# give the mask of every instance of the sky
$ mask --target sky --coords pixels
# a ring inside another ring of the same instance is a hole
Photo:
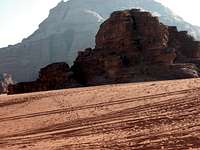
[[[19,42],[24,38],[28,37],[31,34],[37,29],[39,24],[47,17],[50,9],[56,6],[57,3],[61,1],[62,0],[0,0],[0,47],[6,47],[4,46],[15,44]],[[166,6],[173,10],[176,14],[180,16],[185,20],[191,23],[191,24],[198,25],[200,26],[200,0],[155,0],[162,3]]]
[[[15,44],[19,42],[24,38],[29,36],[31,34],[37,29],[39,24],[46,18],[48,17],[49,10],[57,5],[57,3],[61,1],[62,0],[0,0],[0,47],[4,47],[10,44]]]
[[[160,2],[164,5],[171,9],[176,14],[180,16],[185,20],[190,23],[194,25],[196,25],[200,26],[200,0],[155,0],[159,2]]]

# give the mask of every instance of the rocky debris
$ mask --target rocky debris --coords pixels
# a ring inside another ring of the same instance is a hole
[[[86,85],[95,85],[109,83],[115,83],[139,81],[149,80],[191,78],[200,76],[199,75],[197,67],[193,64],[180,63],[178,64],[174,63],[182,56],[180,54],[184,55],[187,59],[195,57],[198,58],[198,54],[200,51],[196,45],[197,42],[187,34],[185,32],[171,31],[172,28],[160,23],[157,17],[153,17],[149,12],[143,12],[137,9],[131,9],[133,10],[117,11],[111,14],[111,17],[102,24],[96,36],[96,45],[95,49],[87,49],[83,52],[80,52],[73,66],[74,72],[77,78]],[[186,45],[186,40],[193,49],[193,55],[187,55],[190,51]],[[179,43],[179,46],[178,46],[174,43]]]
[[[69,87],[74,87],[79,85],[73,78],[73,73],[71,72],[69,67],[68,64],[64,63],[65,62],[62,62],[58,63],[54,63],[47,66],[41,69],[39,73],[39,77],[36,81],[28,82],[24,82],[18,83],[14,85],[9,85],[8,90],[8,94],[12,94],[27,93],[32,92],[45,91],[52,90],[61,89]]]
[[[0,77],[0,94],[7,93],[8,86],[11,84],[12,84],[16,83],[14,82],[11,75],[6,73],[3,73]]]

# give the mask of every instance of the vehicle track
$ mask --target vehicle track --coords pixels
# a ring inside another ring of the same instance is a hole
[[[186,90],[179,91],[173,92],[171,92],[159,94],[147,96],[133,98],[123,99],[115,101],[101,103],[89,105],[75,107],[64,109],[60,109],[51,111],[41,112],[30,114],[23,115],[19,116],[8,117],[4,118],[0,118],[0,122],[6,121],[15,120],[21,119],[34,117],[41,116],[49,115],[54,114],[65,112],[81,110],[86,109],[92,108],[101,107],[112,105],[127,103],[135,101],[151,99],[159,98],[163,97],[176,95],[183,94],[191,94],[191,92],[194,92],[200,90],[200,89],[190,89]],[[13,104],[19,103],[21,102],[13,102]],[[22,101],[23,104],[26,101]],[[8,104],[11,105],[11,103]],[[1,105],[3,105],[2,103]],[[5,103],[4,105],[6,105]]]
[[[20,146],[25,149],[32,146],[37,142],[39,146],[44,140],[48,143],[57,142],[51,149],[59,150],[72,149],[80,150],[85,149],[134,149],[138,150],[147,149],[175,149],[179,150],[186,149],[200,149],[200,88],[192,89],[164,93],[145,96],[122,99],[93,104],[54,110],[21,115],[8,117],[0,118],[0,125],[6,122],[10,122],[19,120],[21,121],[29,119],[48,117],[55,114],[59,114],[65,112],[74,112],[83,111],[91,109],[95,109],[97,111],[103,107],[112,107],[116,105],[120,105],[125,104],[121,110],[116,110],[103,114],[98,114],[97,116],[80,118],[73,120],[64,121],[61,123],[51,124],[47,127],[27,130],[26,129],[8,136],[0,136],[0,148],[15,147],[20,148]],[[139,102],[142,101],[147,102],[139,105],[133,105],[131,104]],[[59,141],[66,141],[63,143],[58,145]],[[151,102],[155,99],[158,101]],[[2,104],[2,107],[7,106]]]

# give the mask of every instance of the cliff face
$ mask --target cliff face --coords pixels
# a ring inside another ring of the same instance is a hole
[[[8,91],[8,86],[15,83],[13,80],[11,75],[4,73],[4,74],[0,76],[0,94],[7,93]]]
[[[95,49],[87,49],[83,52],[80,52],[75,62],[73,67],[75,74],[79,80],[81,82],[87,85],[96,85],[108,83],[115,83],[139,81],[165,79],[173,79],[198,77],[198,70],[195,64],[184,64],[192,58],[199,58],[200,47],[196,43],[193,38],[184,32],[178,32],[177,30],[171,31],[173,27],[169,27],[159,22],[158,18],[153,16],[148,12],[142,12],[136,8],[132,10],[118,11],[112,13],[111,17],[102,24],[96,36],[96,45]],[[181,62],[177,60],[181,60],[183,55],[185,59]]]
[[[199,38],[200,32],[199,28],[193,26],[185,22],[179,17],[175,16],[171,11],[160,4],[152,0],[109,0],[104,2],[104,5],[102,5],[102,0],[71,0],[67,2],[61,2],[54,8],[50,12],[49,16],[39,25],[39,29],[36,31],[29,37],[25,39],[19,44],[0,49],[0,74],[7,73],[12,74],[13,78],[17,81],[29,81],[37,78],[38,75],[37,72],[40,68],[45,66],[50,63],[66,61],[70,64],[72,64],[77,55],[77,51],[86,47],[95,47],[95,36],[99,28],[100,24],[110,16],[111,12],[118,10],[132,8],[141,8],[145,10],[149,11],[156,15],[160,18],[162,22],[168,25],[177,25],[179,30],[187,30],[191,33],[195,34],[195,38]],[[20,70],[24,70],[23,72]]]
[[[116,11],[111,14],[110,18],[105,21],[101,26],[96,36],[96,45],[94,49],[88,48],[84,51],[79,53],[71,69],[66,63],[55,63],[47,66],[40,70],[38,79],[36,81],[23,83],[19,83],[15,85],[10,85],[8,89],[8,94],[12,94],[39,91],[52,90],[70,87],[83,86],[97,85],[115,83],[120,83],[142,81],[158,80],[163,79],[178,79],[199,77],[199,69],[195,64],[189,63],[185,63],[194,60],[199,60],[200,47],[195,40],[184,31],[178,32],[175,27],[169,27],[159,22],[158,18],[153,16],[148,12],[141,11],[138,9],[131,9],[133,10]]]
[[[183,62],[187,61],[198,60],[200,57],[200,41],[195,41],[195,40],[192,36],[188,35],[188,33],[187,31],[183,31],[179,32],[178,31],[176,27],[169,27],[168,30],[170,34],[169,38],[169,42],[168,44],[172,47],[176,48],[178,52],[178,56],[176,62]]]

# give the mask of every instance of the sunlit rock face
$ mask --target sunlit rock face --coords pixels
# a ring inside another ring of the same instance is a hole
[[[179,30],[187,30],[196,38],[200,39],[200,30],[198,27],[190,25],[179,17],[175,15],[167,8],[158,3],[153,0],[109,0],[105,1],[99,0],[72,0],[65,2],[60,2],[55,8],[51,9],[48,18],[43,21],[39,26],[38,30],[37,30],[30,36],[22,41],[22,42],[15,45],[0,49],[0,73],[7,73],[12,74],[14,80],[19,81],[27,81],[34,80],[38,76],[37,72],[40,68],[45,66],[50,63],[57,62],[65,61],[69,64],[72,64],[77,55],[77,51],[86,47],[94,47],[95,43],[95,36],[99,28],[100,24],[104,22],[110,15],[113,11],[132,8],[141,8],[144,10],[152,12],[152,14],[158,16],[162,22],[168,25],[173,25],[177,26]]]
[[[8,87],[10,84],[14,84],[15,82],[13,80],[11,75],[9,74],[3,73],[5,74],[1,74],[0,77],[0,94],[2,94],[7,93]]]

